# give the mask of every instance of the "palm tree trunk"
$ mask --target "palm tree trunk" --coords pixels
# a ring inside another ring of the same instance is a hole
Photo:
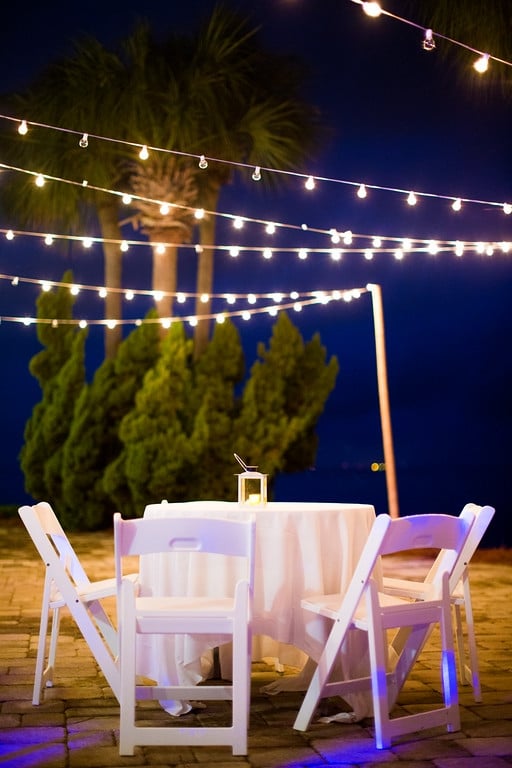
[[[118,216],[118,205],[98,205],[98,214],[102,236],[104,240],[103,246],[104,258],[104,276],[107,293],[105,300],[105,319],[122,319],[122,295],[119,289],[122,287],[122,254],[119,243],[106,242],[110,240],[121,240],[121,235]],[[114,359],[122,339],[122,326],[117,324],[114,328],[110,329],[105,326],[104,346],[106,359]]]
[[[177,250],[176,246],[166,246],[164,251],[160,252],[159,244],[166,241],[169,236],[169,229],[164,233],[160,233],[152,230],[149,235],[153,251],[153,261],[152,288],[155,292],[160,291],[170,295],[165,295],[155,304],[160,318],[171,317],[173,312],[174,298],[177,287]]]
[[[215,216],[208,216],[201,222],[200,231],[200,243],[203,248],[199,251],[196,284],[196,291],[198,295],[196,299],[195,311],[198,321],[194,333],[194,358],[197,360],[205,350],[209,342],[211,321],[201,317],[211,313],[211,299],[205,302],[201,301],[201,295],[211,296],[213,290],[214,272],[215,220]],[[206,209],[213,211],[217,209],[217,205],[219,193],[216,188],[207,201]]]

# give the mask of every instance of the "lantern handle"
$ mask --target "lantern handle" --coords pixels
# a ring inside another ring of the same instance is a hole
[[[257,469],[258,468],[254,466],[250,466],[245,463],[238,454],[235,453],[233,454],[236,460],[240,465],[244,471],[245,472]]]

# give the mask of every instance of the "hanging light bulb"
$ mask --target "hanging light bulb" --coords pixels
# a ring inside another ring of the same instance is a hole
[[[139,153],[139,159],[144,160],[148,159],[149,155],[148,149],[147,145],[143,145]]]
[[[431,51],[435,49],[436,45],[433,35],[432,29],[425,29],[425,35],[423,41],[422,46],[425,51]]]
[[[411,191],[408,196],[407,201],[408,205],[413,206],[415,206],[417,202],[417,199],[415,194]]]
[[[309,176],[306,181],[305,184],[305,188],[309,190],[313,190],[315,187],[315,181],[313,177],[311,176]]]
[[[231,257],[235,258],[239,256],[240,249],[238,247],[234,246],[235,247],[231,247],[229,251]]]
[[[508,203],[504,203],[503,206],[503,211],[506,215],[510,215],[512,212],[512,204]]]
[[[452,209],[457,212],[461,210],[462,204],[462,202],[460,198],[458,198],[454,200],[452,204]]]
[[[13,230],[9,229],[5,234],[6,239],[8,240],[12,240],[14,239],[14,235]]]
[[[233,224],[234,228],[239,229],[240,229],[243,227],[244,223],[242,218],[240,217],[235,217],[233,221]]]
[[[254,181],[258,181],[261,180],[261,170],[259,166],[256,166],[252,174],[252,178]]]
[[[358,189],[357,194],[357,196],[361,199],[363,199],[367,197],[367,192],[365,184],[361,184]]]
[[[263,252],[263,257],[268,260],[269,258],[270,260],[273,256],[273,254],[272,249],[268,248],[265,248]]]
[[[204,155],[201,155],[198,164],[200,169],[204,170],[205,169],[208,167],[208,163]]]
[[[46,235],[44,239],[44,241],[45,245],[49,246],[53,244],[53,236],[51,235]]]
[[[134,293],[133,290],[127,290],[125,294],[125,299],[128,301],[132,301],[134,297]]]
[[[123,252],[127,252],[128,250],[128,242],[125,240],[121,242],[120,246],[120,250]]]
[[[376,236],[375,236],[372,241],[372,244],[374,248],[379,249],[382,247],[382,240],[380,237]]]
[[[161,215],[165,215],[164,216],[168,214],[170,210],[170,207],[168,203],[162,203],[162,205],[160,207],[160,211]]]
[[[372,0],[372,1],[362,3],[363,10],[365,14],[373,18],[379,17],[381,15],[382,11],[381,7],[380,7],[379,3]]]
[[[127,195],[126,193],[122,195],[122,200],[123,204],[128,205],[130,205],[132,201],[132,197],[128,194]]]
[[[455,244],[455,255],[459,257],[463,256],[464,250],[464,243],[460,241],[456,241]]]
[[[26,120],[22,120],[18,127],[18,133],[21,135],[26,135],[28,131],[28,126]]]
[[[86,133],[84,133],[79,141],[79,146],[82,148],[87,148],[88,146],[88,134]]]
[[[474,62],[473,66],[476,71],[481,74],[486,72],[488,68],[489,62],[489,54],[482,54],[478,60]]]
[[[100,287],[98,294],[100,298],[106,298],[107,294],[107,291],[105,287]]]
[[[45,179],[43,175],[42,174],[38,174],[35,179],[35,183],[39,188],[43,187],[45,183]]]
[[[204,219],[205,215],[205,211],[203,208],[199,208],[194,211],[194,216],[197,220],[201,220]]]
[[[270,222],[268,223],[267,224],[265,230],[267,234],[274,234],[276,228],[274,223]]]
[[[307,249],[301,248],[300,250],[299,248],[298,255],[299,259],[304,260],[306,260],[308,257],[308,253]]]

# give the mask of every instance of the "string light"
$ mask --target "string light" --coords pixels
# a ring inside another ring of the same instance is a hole
[[[258,181],[261,180],[261,170],[259,166],[256,166],[252,174],[252,178],[254,181]]]
[[[357,194],[357,196],[361,199],[363,199],[367,197],[367,190],[365,185],[361,184],[358,189]]]
[[[426,29],[425,32],[423,41],[422,46],[425,51],[431,51],[435,49],[436,45],[433,35],[432,29]]]
[[[198,165],[200,169],[204,170],[205,169],[208,167],[208,162],[203,154],[202,156],[201,154]]]
[[[305,184],[305,188],[308,190],[313,190],[316,186],[314,177],[313,176],[309,176],[306,181]]]
[[[415,194],[411,191],[409,194],[407,198],[407,202],[409,206],[415,206],[417,202],[417,199]]]
[[[476,71],[481,74],[485,73],[488,69],[489,63],[489,54],[483,54],[474,62],[473,66]]]
[[[457,212],[459,212],[461,210],[462,206],[462,202],[460,198],[456,198],[453,202],[452,205],[452,209]]]
[[[88,134],[86,133],[84,133],[80,139],[79,142],[79,146],[82,148],[87,148],[88,146]]]
[[[147,145],[143,145],[140,150],[139,154],[139,158],[142,160],[147,160],[149,156],[149,153]]]
[[[382,12],[382,9],[378,2],[372,1],[362,3],[363,10],[368,17],[376,18],[380,16]]]
[[[26,120],[22,120],[19,125],[18,129],[18,133],[21,135],[26,135],[28,131],[28,128]]]
[[[36,186],[40,188],[44,186],[45,182],[45,179],[43,175],[42,174],[38,174],[35,179],[35,182]]]

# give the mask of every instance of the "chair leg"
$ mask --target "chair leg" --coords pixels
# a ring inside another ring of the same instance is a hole
[[[120,636],[120,694],[119,698],[120,708],[120,734],[119,751],[120,755],[134,755],[135,737],[136,681],[136,655],[135,632],[135,611],[133,587],[123,584],[121,590],[121,599],[122,603],[121,612],[124,622]]]
[[[233,732],[232,755],[247,755],[247,742],[250,696],[250,646],[249,637],[246,626],[242,626],[233,640],[233,665],[232,688],[232,722]]]
[[[478,655],[477,650],[474,620],[470,590],[469,579],[467,579],[463,582],[464,594],[464,606],[466,621],[467,634],[469,657],[469,670],[465,664],[465,673],[470,679],[473,689],[474,698],[476,702],[481,702],[482,698],[480,681]]]
[[[442,649],[442,674],[444,703],[447,714],[447,728],[449,732],[460,731],[460,715],[458,698],[457,673],[455,654],[453,629],[451,619],[451,607],[448,597],[441,611],[441,618],[440,625]]]
[[[50,609],[50,597],[51,581],[46,577],[44,586],[40,618],[40,623],[35,670],[33,691],[32,704],[36,706],[40,704],[42,699],[42,692],[44,681],[48,675],[47,671],[49,667],[45,667],[48,624]],[[54,633],[53,620],[52,622],[52,637]],[[55,619],[55,611],[52,618]],[[58,633],[58,625],[55,631]]]

